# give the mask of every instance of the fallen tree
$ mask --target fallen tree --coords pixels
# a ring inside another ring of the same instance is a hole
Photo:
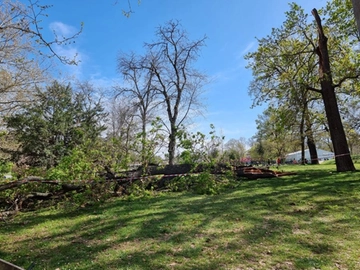
[[[47,201],[60,201],[74,193],[81,193],[87,190],[91,190],[99,196],[103,192],[111,192],[116,195],[128,194],[128,189],[135,183],[143,184],[144,189],[159,190],[166,188],[167,184],[173,179],[182,176],[190,175],[195,176],[204,172],[214,175],[230,173],[239,179],[244,178],[251,180],[262,178],[270,178],[293,174],[273,171],[267,168],[261,168],[249,166],[231,166],[220,164],[210,166],[204,165],[197,165],[196,167],[186,164],[181,165],[170,165],[162,167],[156,166],[149,166],[146,170],[140,166],[137,170],[126,171],[119,173],[112,172],[109,168],[105,168],[105,172],[101,175],[101,179],[97,180],[85,180],[63,181],[45,179],[40,177],[30,176],[20,180],[8,182],[0,185],[0,192],[18,189],[20,190],[12,193],[12,198],[0,198],[0,207],[7,209],[1,212],[0,217],[3,219],[14,214],[23,209],[27,209],[31,203]],[[36,184],[33,188],[21,189],[22,186]]]

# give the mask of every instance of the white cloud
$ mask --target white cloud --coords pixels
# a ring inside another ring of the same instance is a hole
[[[82,79],[84,59],[85,61],[86,57],[84,54],[80,52],[78,48],[72,46],[66,45],[55,45],[53,48],[56,53],[59,57],[64,58],[71,61],[71,60],[75,60],[77,64],[75,65],[66,65],[60,64],[59,66],[62,71],[63,75],[73,77],[71,78],[78,79]]]
[[[232,80],[238,78],[239,74],[240,74],[240,70],[244,69],[247,63],[244,59],[244,55],[256,46],[256,41],[251,41],[253,42],[248,43],[246,47],[239,52],[235,53],[235,58],[239,60],[240,60],[236,66],[233,66],[228,68],[224,70],[221,70],[217,72],[210,77],[210,81],[213,82],[217,83]]]
[[[78,31],[76,28],[70,25],[65,24],[61,22],[52,22],[51,24],[50,22],[49,28],[59,37],[68,37],[73,35],[77,33]]]
[[[64,39],[72,37],[78,33],[78,29],[70,25],[57,21],[50,23],[49,27],[53,32],[55,36],[54,37],[58,42],[53,44],[52,47],[57,56],[62,59],[66,59],[67,62],[74,61],[78,64],[74,65],[59,65],[62,75],[66,77],[70,77],[73,79],[82,79],[83,71],[83,66],[88,57],[79,49],[79,43],[69,43],[65,42],[64,45],[62,42]]]
[[[209,78],[209,81],[213,84],[219,84],[227,82],[235,79],[239,77],[240,71],[243,67],[243,65],[237,65],[239,66],[234,66],[227,68],[228,69],[218,71]]]
[[[242,50],[238,56],[238,58],[243,58],[243,56],[251,50],[256,44],[256,42],[254,41],[250,42],[245,48],[245,49]]]
[[[117,78],[111,78],[104,76],[100,76],[102,75],[98,73],[96,74],[92,74],[89,79],[89,82],[96,87],[96,88],[101,89],[104,91],[108,94],[112,94],[114,91],[114,87],[120,85],[121,81]]]

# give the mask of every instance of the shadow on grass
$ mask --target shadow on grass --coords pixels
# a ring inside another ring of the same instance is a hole
[[[130,201],[118,199],[84,209],[60,212],[48,211],[17,218],[12,222],[1,227],[0,232],[7,244],[12,237],[14,248],[8,248],[0,251],[0,257],[26,267],[30,261],[35,261],[40,269],[144,269],[225,269],[231,267],[249,267],[258,264],[258,269],[266,269],[277,265],[281,269],[289,269],[332,266],[337,261],[342,261],[337,255],[348,250],[342,250],[337,241],[341,239],[345,241],[354,239],[359,226],[354,217],[359,218],[359,173],[336,173],[312,170],[288,177],[250,181],[242,181],[238,188],[216,196],[202,196],[191,194],[173,194]],[[350,268],[353,259],[343,263]],[[284,264],[279,266],[279,260]],[[42,226],[41,231],[36,228]]]

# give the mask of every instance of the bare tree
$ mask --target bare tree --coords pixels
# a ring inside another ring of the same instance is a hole
[[[127,86],[116,86],[115,89],[119,97],[126,97],[127,100],[131,100],[135,110],[137,110],[141,123],[141,157],[142,163],[145,167],[147,162],[146,157],[146,149],[147,127],[154,118],[153,113],[159,103],[156,99],[157,92],[152,88],[152,81],[154,74],[149,69],[145,68],[144,69],[146,58],[139,57],[132,53],[128,55],[124,54],[120,55],[118,59],[118,70],[123,76]]]
[[[58,37],[54,31],[55,36],[53,40],[46,40],[41,32],[42,28],[40,24],[43,16],[46,16],[45,11],[50,6],[41,6],[38,1],[29,0],[29,4],[26,6],[17,1],[7,0],[3,0],[0,9],[0,108],[0,112],[15,108],[19,104],[32,98],[31,92],[35,84],[41,83],[45,80],[44,71],[44,64],[48,58],[56,58],[66,64],[76,64],[76,59],[70,59],[57,53],[54,48],[54,45],[65,45],[71,42],[80,34],[81,30],[71,37]]]
[[[111,102],[108,119],[109,118],[107,131],[107,135],[109,151],[112,159],[115,163],[115,167],[119,166],[123,167],[127,167],[130,160],[133,142],[136,136],[138,124],[135,119],[136,109],[129,101],[124,98],[119,101],[115,98]]]
[[[155,90],[162,98],[164,107],[166,111],[167,119],[164,123],[169,134],[168,155],[168,162],[171,166],[174,162],[176,146],[176,137],[178,129],[183,122],[188,118],[191,111],[199,107],[198,97],[207,77],[196,70],[191,66],[198,56],[200,48],[205,45],[205,41],[206,37],[194,41],[190,41],[185,31],[181,29],[181,25],[176,21],[170,21],[164,26],[158,28],[157,35],[158,41],[147,45],[150,64],[148,68],[154,77],[152,84]]]
[[[240,161],[241,158],[245,157],[246,153],[246,139],[244,138],[240,138],[238,139],[230,139],[225,145],[225,156],[231,161]]]

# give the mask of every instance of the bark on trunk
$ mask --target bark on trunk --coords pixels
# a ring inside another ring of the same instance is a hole
[[[317,154],[317,150],[313,134],[312,127],[309,115],[309,112],[307,112],[306,117],[306,125],[307,129],[306,133],[307,139],[307,144],[309,151],[311,162],[311,164],[319,164],[318,156]]]
[[[169,157],[168,161],[169,165],[174,165],[175,156],[176,136],[176,131],[172,131],[170,135],[169,136],[169,140],[168,151]]]
[[[359,35],[360,35],[360,1],[358,0],[352,0],[353,10],[355,18],[357,25],[357,27]]]
[[[304,133],[305,127],[305,107],[302,108],[301,116],[300,127],[301,145],[301,164],[304,164],[305,156],[305,131]]]
[[[327,45],[327,38],[324,33],[322,28],[321,21],[316,9],[312,9],[312,13],[317,21],[319,39],[317,51],[319,58],[319,75],[320,79],[322,96],[325,108],[331,138],[334,149],[337,172],[351,171],[355,171],[355,167],[351,158],[346,138],[339,111],[333,84]]]
[[[319,164],[318,156],[317,153],[317,149],[313,139],[308,137],[307,142],[307,144],[309,151],[311,162],[311,164]]]
[[[141,162],[144,169],[145,171],[147,168],[148,164],[147,155],[146,150],[147,152],[146,145],[146,121],[144,119],[146,119],[146,117],[144,117],[142,122],[142,133],[141,150]]]

